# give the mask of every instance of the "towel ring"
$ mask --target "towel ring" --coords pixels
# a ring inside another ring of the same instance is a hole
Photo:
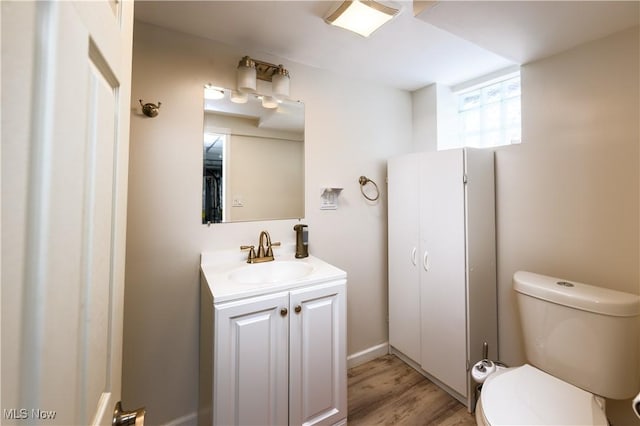
[[[372,180],[364,176],[360,176],[359,179],[360,189],[362,194],[367,200],[372,201],[377,201],[380,195],[378,187],[376,183]],[[369,183],[370,183],[374,185],[376,194],[375,197],[371,197],[364,193],[364,186]]]

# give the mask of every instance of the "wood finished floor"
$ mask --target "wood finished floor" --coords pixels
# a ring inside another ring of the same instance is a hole
[[[348,426],[399,425],[413,426],[418,425],[471,426],[476,424],[474,415],[468,413],[466,407],[438,387],[394,355],[388,355],[348,370]]]

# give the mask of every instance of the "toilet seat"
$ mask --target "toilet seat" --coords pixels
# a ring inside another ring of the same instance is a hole
[[[487,378],[483,386],[480,397],[480,414],[483,421],[488,425],[600,425],[604,426],[608,425],[604,411],[594,395],[546,373],[530,365],[526,364],[521,367],[502,369],[491,375]]]

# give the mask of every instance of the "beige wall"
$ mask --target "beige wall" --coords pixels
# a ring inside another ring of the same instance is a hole
[[[259,218],[265,220],[277,218],[299,218],[304,217],[304,179],[304,145],[298,141],[250,137],[238,135],[230,135],[228,154],[232,160],[227,171],[227,193],[225,197],[229,221],[255,220]],[[242,207],[233,206],[233,199],[240,197],[242,201]],[[240,158],[250,161],[234,161]]]
[[[521,71],[522,85],[522,144],[498,149],[496,153],[498,281],[499,289],[499,336],[501,360],[512,366],[525,361],[511,280],[514,272],[522,269],[632,293],[640,294],[640,242],[639,181],[640,160],[639,33],[635,28],[523,66]],[[614,424],[640,424],[631,414],[629,402],[610,405]]]
[[[348,352],[352,354],[387,341],[387,286],[386,195],[384,189],[387,157],[411,151],[411,98],[409,93],[367,82],[360,78],[347,78],[256,52],[240,50],[136,22],[134,42],[131,136],[124,345],[123,400],[125,407],[147,405],[149,424],[161,424],[195,412],[197,401],[198,359],[199,255],[204,251],[256,243],[260,230],[267,229],[275,241],[294,242],[293,220],[220,224],[209,227],[201,225],[201,190],[203,114],[202,89],[204,82],[233,88],[237,62],[244,54],[275,63],[283,63],[291,71],[291,98],[303,100],[306,109],[305,166],[306,212],[304,223],[309,224],[310,253],[348,271]],[[343,187],[338,211],[319,210],[321,187]],[[360,194],[358,178],[362,174],[374,180],[382,190],[380,202],[368,203]],[[162,103],[159,115],[152,119],[140,115],[137,99]]]
[[[438,84],[434,83],[412,92],[412,148],[414,152],[428,152],[437,150],[438,124]]]
[[[450,149],[460,147],[457,132],[457,98],[449,86],[435,83],[412,92],[412,148],[414,152],[422,152],[435,151],[439,149]]]

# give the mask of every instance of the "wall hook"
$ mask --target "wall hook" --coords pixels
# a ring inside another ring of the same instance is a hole
[[[158,111],[161,105],[161,101],[156,105],[152,103],[143,103],[142,99],[139,100],[139,101],[142,108],[142,112],[147,116],[150,117],[154,117],[158,115]]]

